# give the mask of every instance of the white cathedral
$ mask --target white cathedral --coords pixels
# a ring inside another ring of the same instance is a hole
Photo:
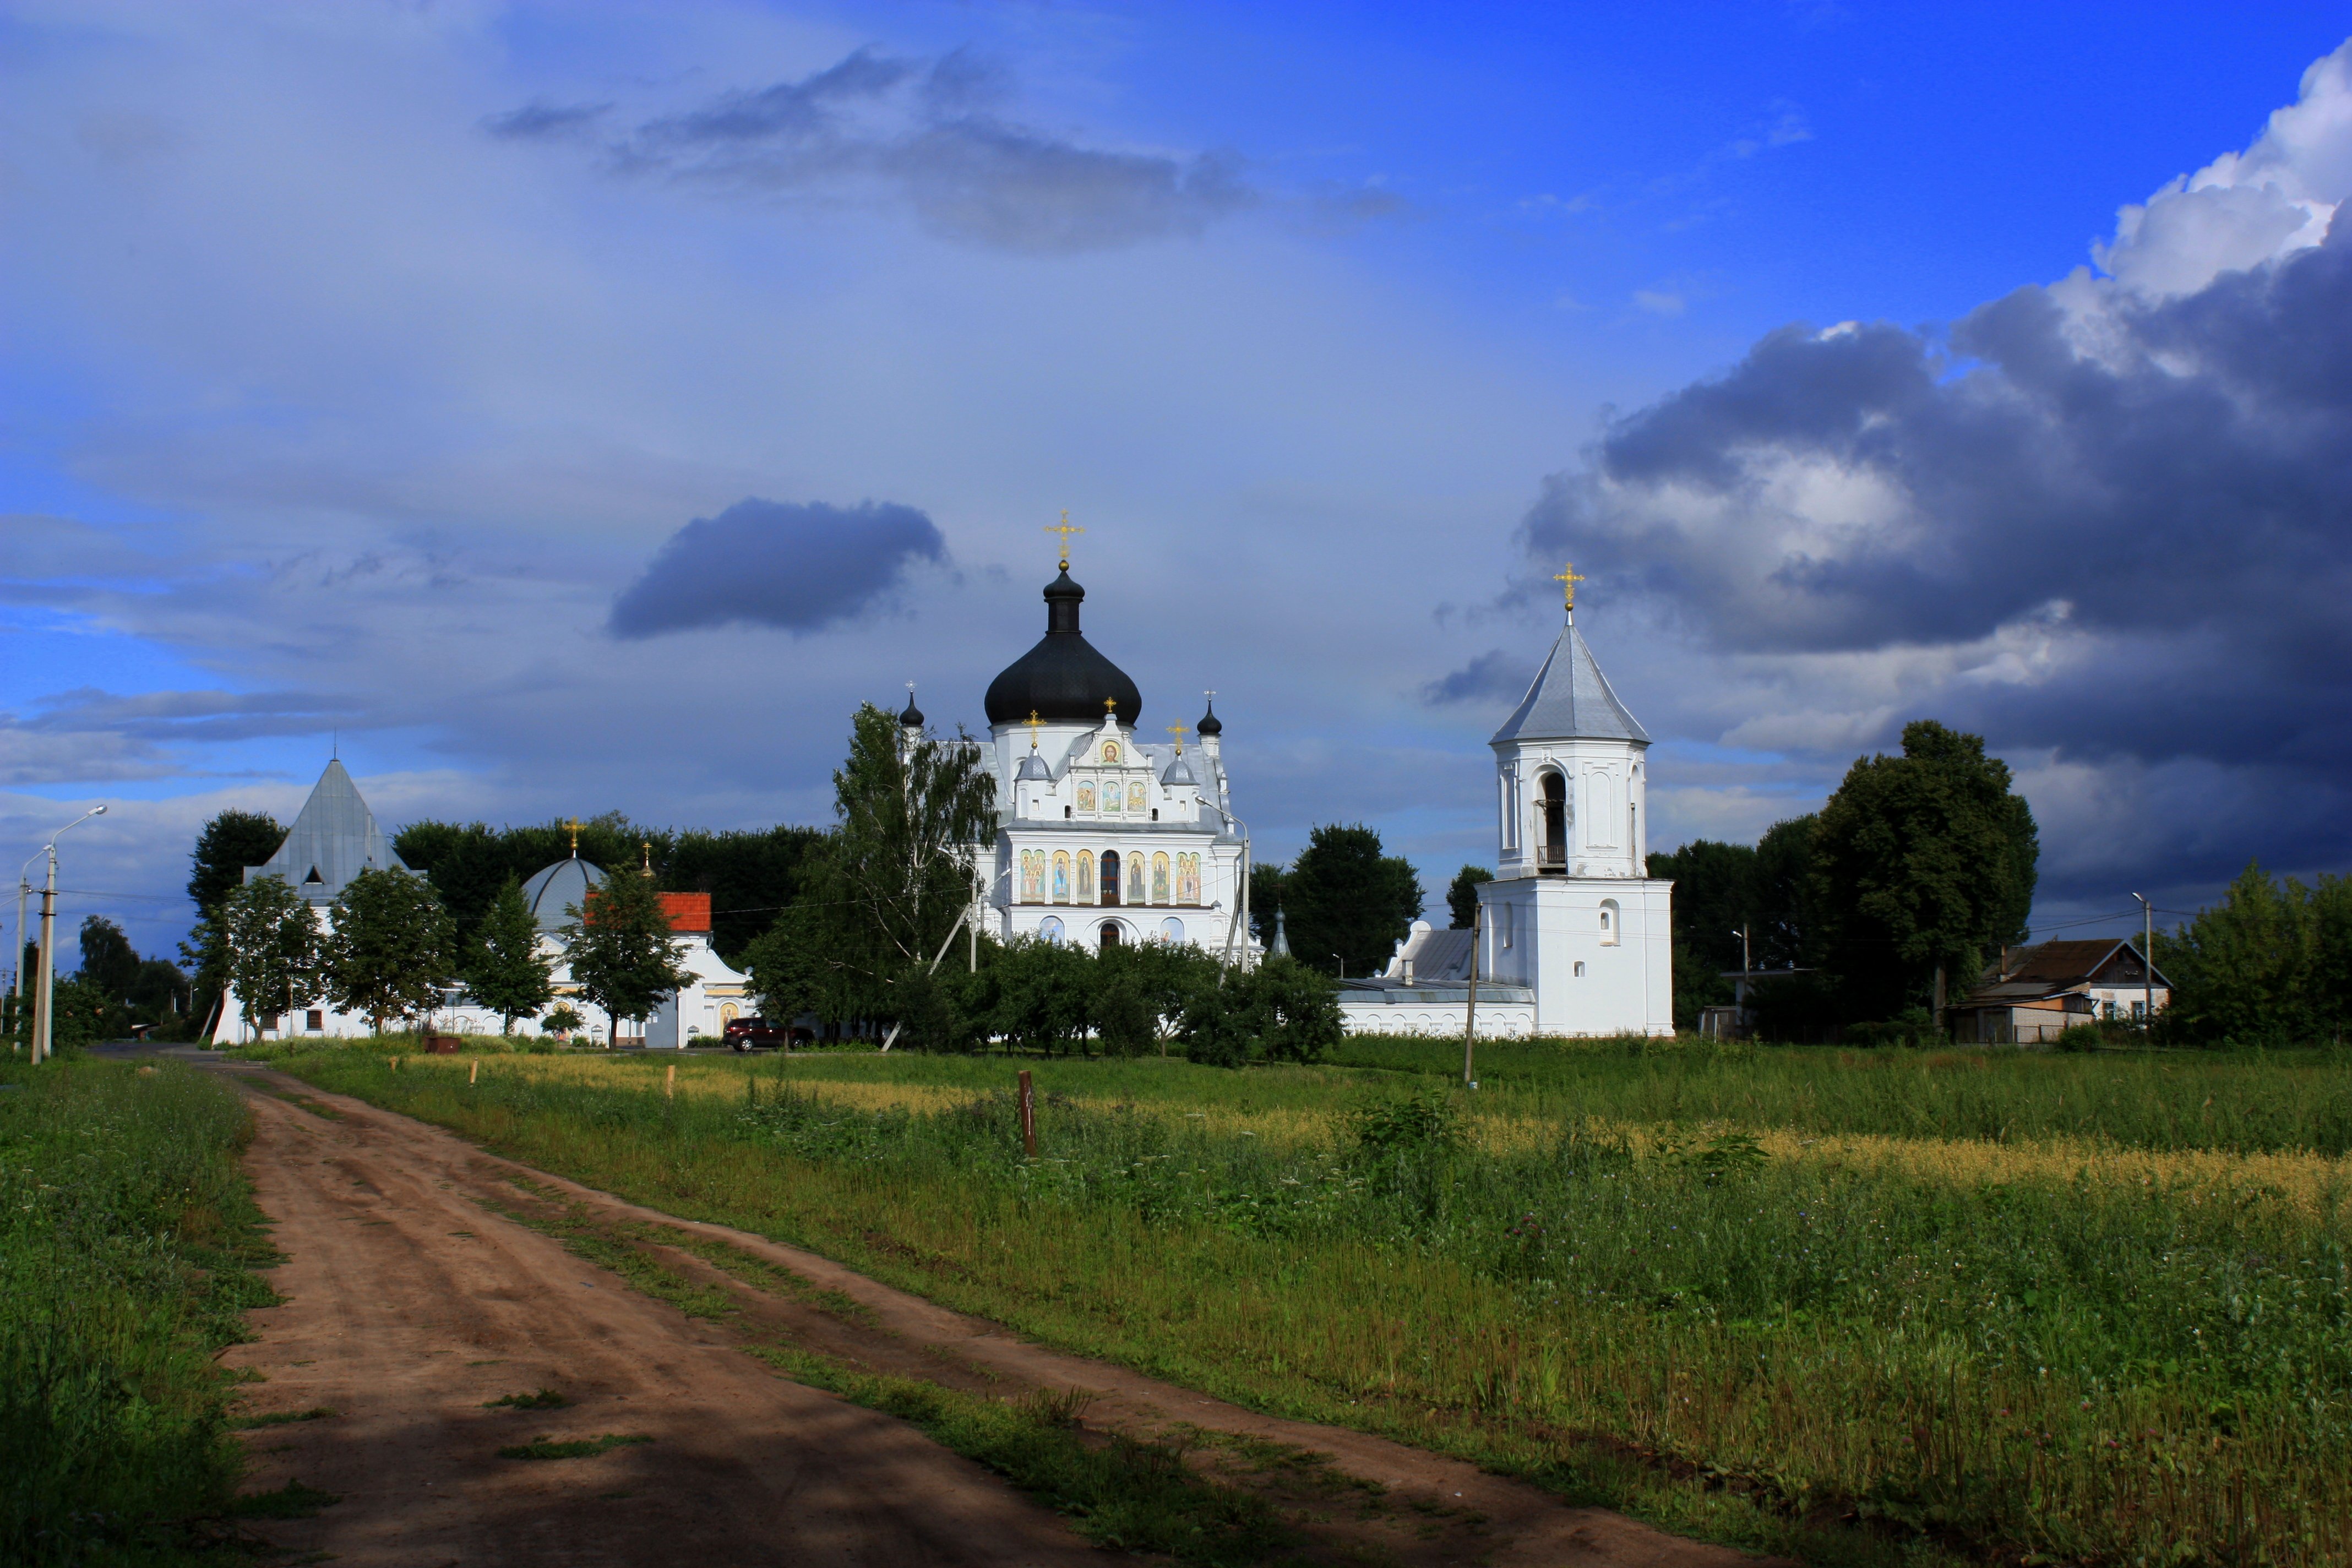
[[[1244,833],[1233,816],[1213,702],[1195,727],[1199,744],[1188,752],[1183,724],[1168,726],[1168,742],[1146,742],[1137,731],[1142,699],[1133,680],[1087,641],[1079,626],[1084,589],[1070,577],[1066,552],[1058,576],[1045,587],[1046,631],[1034,647],[995,677],[984,697],[1000,826],[992,842],[974,846],[983,927],[1001,938],[1040,937],[1088,949],[1152,941],[1190,943],[1244,964],[1257,952],[1243,907],[1246,858]],[[924,720],[910,700],[900,722],[918,731]]]

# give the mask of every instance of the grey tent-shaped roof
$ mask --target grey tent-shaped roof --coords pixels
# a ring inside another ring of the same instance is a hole
[[[576,926],[578,921],[567,911],[575,909],[585,910],[588,891],[604,884],[606,875],[601,868],[574,857],[547,866],[523,884],[521,891],[542,932],[553,933]]]
[[[1519,705],[1492,738],[1490,745],[1523,740],[1604,739],[1629,741],[1646,745],[1651,739],[1615,695],[1577,628],[1571,614],[1547,659]]]
[[[245,881],[269,875],[279,876],[312,903],[330,903],[363,868],[408,870],[394,852],[340,760],[331,760],[278,851],[264,865],[245,868]]]

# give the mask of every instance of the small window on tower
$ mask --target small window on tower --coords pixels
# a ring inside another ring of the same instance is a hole
[[[1573,966],[1573,977],[1581,978],[1585,975],[1585,963],[1581,961],[1576,961]]]
[[[308,1010],[306,1026],[309,1032],[316,1033],[323,1031],[323,1011],[317,1009]]]

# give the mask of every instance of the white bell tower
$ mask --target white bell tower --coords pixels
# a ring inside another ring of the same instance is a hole
[[[1556,577],[1566,588],[1564,626],[1523,700],[1490,742],[1497,759],[1498,847],[1496,879],[1482,886],[1481,976],[1535,990],[1537,1032],[1554,1035],[1672,1034],[1671,882],[1648,879],[1645,861],[1647,733],[1615,696],[1575,624],[1572,595],[1580,577],[1570,567]]]

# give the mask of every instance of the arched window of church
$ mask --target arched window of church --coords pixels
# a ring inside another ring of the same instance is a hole
[[[1127,807],[1129,814],[1139,815],[1148,809],[1145,784],[1137,780],[1129,784],[1127,787]]]
[[[1154,852],[1151,863],[1151,902],[1164,904],[1171,900],[1171,871],[1170,858],[1163,852]]]
[[[1566,849],[1570,817],[1567,787],[1561,773],[1547,768],[1538,778],[1539,807],[1538,829],[1538,869],[1565,869]]]
[[[1101,901],[1108,906],[1117,906],[1120,900],[1120,856],[1117,850],[1107,850],[1102,855],[1100,868]]]
[[[1144,904],[1147,900],[1147,865],[1144,854],[1135,851],[1128,857],[1129,874],[1128,891],[1128,901],[1132,904]]]
[[[1041,939],[1050,943],[1058,943],[1063,940],[1064,931],[1063,922],[1056,917],[1048,916],[1041,922],[1038,932]]]
[[[1621,917],[1617,900],[1604,899],[1600,907],[1600,941],[1602,945],[1619,945]]]
[[[1078,902],[1087,904],[1095,903],[1095,858],[1090,851],[1081,850],[1076,857],[1076,897]]]
[[[1066,851],[1055,851],[1052,860],[1052,900],[1056,903],[1066,903],[1070,900],[1071,888],[1071,867],[1070,857]]]
[[[1044,856],[1042,851],[1024,850],[1021,856],[1022,894],[1023,901],[1032,903],[1043,901],[1043,876]]]
[[[1181,943],[1185,939],[1185,930],[1182,921],[1174,917],[1169,917],[1161,922],[1160,933],[1161,940],[1172,943]]]
[[[1081,781],[1076,787],[1076,810],[1090,814],[1096,810],[1096,787],[1093,783]]]

